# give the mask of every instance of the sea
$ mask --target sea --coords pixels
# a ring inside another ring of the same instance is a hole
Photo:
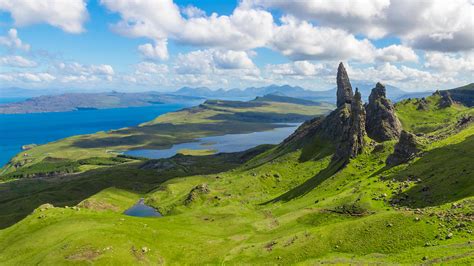
[[[42,144],[68,137],[81,134],[87,134],[126,127],[134,126],[144,122],[149,121],[160,115],[187,107],[199,104],[198,102],[191,102],[179,104],[160,104],[143,107],[137,107],[91,110],[85,110],[69,112],[57,112],[25,114],[0,114],[0,167],[8,163],[11,158],[21,151],[21,146],[29,144]],[[23,100],[23,98],[0,98],[0,103],[5,103]]]

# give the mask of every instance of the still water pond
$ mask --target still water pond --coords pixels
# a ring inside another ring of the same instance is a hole
[[[129,216],[144,217],[160,217],[162,216],[157,210],[152,207],[149,206],[144,203],[144,199],[142,198],[134,205],[130,208],[125,211],[124,214]]]
[[[127,151],[123,154],[134,156],[156,159],[172,157],[181,150],[212,150],[217,153],[222,152],[238,152],[246,150],[262,144],[278,144],[296,130],[299,124],[300,123],[292,123],[290,124],[284,124],[288,127],[282,127],[267,131],[242,134],[229,134],[221,136],[214,136],[201,138],[194,142],[183,143],[174,145],[168,149],[144,149]]]

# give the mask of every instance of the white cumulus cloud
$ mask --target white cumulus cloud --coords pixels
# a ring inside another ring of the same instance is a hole
[[[25,43],[18,37],[18,33],[16,29],[13,28],[9,30],[7,35],[5,36],[0,36],[0,45],[2,45],[12,49],[19,49],[25,51],[29,51],[30,49],[30,45]]]
[[[17,56],[11,55],[12,56],[8,56],[0,57],[0,65],[12,67],[28,68],[35,67],[38,65],[35,61],[30,60],[21,56]]]
[[[404,46],[400,45],[391,45],[377,50],[376,53],[376,58],[379,60],[387,62],[404,62],[402,61],[411,62],[416,62],[418,61],[418,57],[414,51],[409,47]]]
[[[45,23],[63,30],[70,33],[79,33],[84,31],[83,25],[88,17],[86,5],[86,1],[82,0],[10,0],[0,0],[0,10],[9,12],[14,20],[17,26],[25,26],[40,23]]]
[[[306,21],[302,21],[290,16],[282,17],[282,25],[276,29],[274,37],[272,41],[272,47],[293,60],[306,60],[310,59],[327,60],[339,60],[352,59],[364,61],[372,61],[375,48],[367,39],[359,40],[354,36],[342,30],[324,27],[318,27]]]
[[[156,59],[162,60],[166,60],[170,57],[169,56],[167,48],[167,40],[159,40],[161,41],[156,41],[155,44],[148,43],[143,45],[138,46],[138,50],[145,59],[158,60]]]
[[[474,2],[467,0],[436,0],[424,1],[402,0],[393,1],[387,0],[348,0],[326,1],[320,0],[300,1],[258,0],[248,1],[250,6],[261,6],[280,9],[285,13],[312,21],[316,21],[318,25],[343,29],[353,34],[362,34],[374,39],[392,35],[400,37],[404,43],[418,49],[444,51],[452,52],[470,50],[474,48],[474,36],[473,32],[474,24],[472,17],[474,13]]]

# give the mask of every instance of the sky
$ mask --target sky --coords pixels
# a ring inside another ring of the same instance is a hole
[[[96,91],[108,90],[133,91],[172,91],[184,86],[228,89],[287,84],[313,90],[325,90],[335,87],[335,76],[338,63],[343,61],[352,80],[386,83],[410,91],[419,91],[451,88],[474,82],[474,0],[320,0],[294,1],[272,0],[198,0],[0,0],[0,87],[16,87],[36,89],[80,89]]]

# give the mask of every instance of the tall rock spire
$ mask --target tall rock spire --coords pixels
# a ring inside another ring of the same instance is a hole
[[[353,93],[349,78],[345,68],[342,62],[341,62],[338,67],[337,76],[337,107],[339,107],[347,103],[351,104],[353,96]]]
[[[366,115],[364,107],[361,99],[361,95],[357,88],[354,95],[354,98],[351,104],[351,119],[350,142],[350,152],[349,156],[353,158],[357,156],[358,154],[362,153],[365,143],[364,136],[366,135],[365,126]]]
[[[369,102],[366,106],[367,121],[366,126],[366,130],[369,137],[379,142],[394,139],[398,139],[400,135],[402,126],[395,113],[394,107],[390,100],[386,96],[386,89],[381,83],[377,83],[376,86],[372,91],[369,97]]]
[[[365,110],[362,102],[360,93],[357,88],[352,101],[350,107],[344,107],[337,110],[343,110],[347,108],[347,110],[349,113],[343,122],[342,130],[341,134],[340,139],[337,144],[335,154],[336,159],[341,159],[347,161],[351,158],[355,158],[357,155],[362,153],[365,143],[364,136],[366,135],[365,126]]]

